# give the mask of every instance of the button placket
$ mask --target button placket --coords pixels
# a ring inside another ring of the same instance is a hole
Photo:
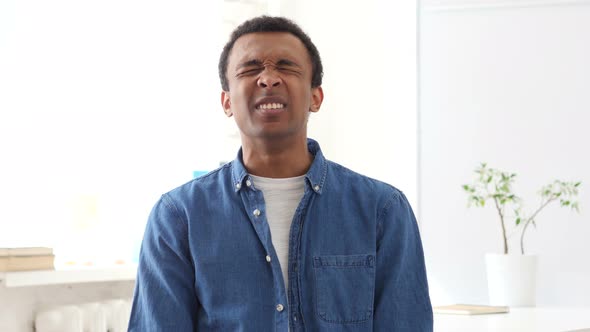
[[[303,226],[305,211],[309,206],[311,201],[315,195],[309,194],[305,194],[301,203],[305,208],[298,211],[294,217],[291,228],[291,236],[293,247],[290,247],[290,259],[292,260],[291,269],[289,273],[289,278],[290,278],[288,294],[289,298],[290,312],[292,315],[292,323],[294,326],[304,324],[304,320],[301,311],[299,293],[299,276],[303,268],[300,261],[297,260],[298,254],[292,254],[295,253],[300,253],[301,241],[300,235],[302,231]],[[319,185],[315,185],[311,188],[317,193],[322,189]]]

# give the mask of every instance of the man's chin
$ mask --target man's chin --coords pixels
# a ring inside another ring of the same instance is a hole
[[[267,140],[271,142],[282,141],[288,139],[295,139],[301,136],[296,133],[292,131],[286,130],[283,128],[267,128],[258,131],[252,135],[242,135],[251,139],[260,140]]]

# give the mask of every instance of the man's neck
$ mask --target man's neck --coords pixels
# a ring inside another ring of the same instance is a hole
[[[242,140],[242,157],[245,168],[251,174],[263,177],[276,178],[285,178],[294,177],[306,174],[314,158],[308,150],[307,143],[307,139],[305,138],[286,143],[284,142],[279,143],[275,141],[273,144],[262,141],[257,142]]]

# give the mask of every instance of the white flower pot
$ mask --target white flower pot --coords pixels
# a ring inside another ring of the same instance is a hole
[[[486,261],[489,301],[491,305],[511,306],[518,307],[535,306],[536,296],[536,285],[537,255],[528,255],[512,254],[508,255],[500,254],[486,254]]]

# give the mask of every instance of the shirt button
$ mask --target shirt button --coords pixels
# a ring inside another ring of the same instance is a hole
[[[313,187],[314,191],[318,192],[320,190],[320,186],[318,185],[316,185]]]
[[[271,258],[268,254],[266,257],[266,261],[269,262],[271,262]]]
[[[282,312],[284,310],[284,306],[282,304],[278,304],[276,307],[276,309],[278,312]]]
[[[297,321],[297,317],[295,314],[293,317],[294,322],[295,321]]]
[[[248,181],[247,179],[246,184],[249,188],[252,184],[253,183],[249,180]]]
[[[239,183],[240,182],[236,183],[235,187],[237,188],[235,189],[240,189],[241,188],[241,184]]]
[[[260,216],[261,213],[259,209],[255,209],[253,212],[253,215],[256,217]]]

